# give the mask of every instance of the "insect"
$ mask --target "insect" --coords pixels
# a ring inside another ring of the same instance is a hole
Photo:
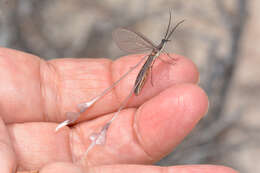
[[[164,50],[166,43],[171,40],[169,39],[173,33],[180,24],[184,22],[184,20],[181,21],[169,32],[171,21],[171,12],[170,14],[170,18],[166,33],[160,44],[157,46],[151,41],[143,35],[140,33],[123,28],[120,28],[115,31],[113,35],[114,35],[114,39],[116,42],[119,48],[123,50],[131,53],[132,52],[152,50],[153,51],[149,54],[147,59],[137,76],[135,83],[135,87],[134,92],[135,95],[139,95],[140,92],[143,87],[149,73],[152,69],[153,65],[155,61]],[[127,35],[131,37],[133,37],[132,41],[129,40],[124,38],[123,35]],[[134,44],[134,41],[136,41],[134,46],[130,47],[129,44]],[[171,58],[168,53],[166,54]],[[140,48],[136,47],[135,46],[140,46],[138,47]]]
[[[84,155],[86,156],[91,149],[97,144],[104,144],[106,137],[106,133],[110,125],[116,118],[120,112],[126,105],[131,96],[134,94],[137,96],[139,95],[146,81],[148,75],[151,71],[155,60],[159,57],[161,53],[167,53],[168,57],[174,60],[168,53],[164,51],[165,46],[167,42],[171,41],[170,38],[176,29],[180,24],[184,22],[184,20],[178,22],[170,31],[171,23],[171,11],[170,16],[166,32],[160,44],[156,46],[156,45],[142,34],[125,28],[119,28],[114,31],[113,36],[114,40],[119,48],[124,51],[131,53],[135,53],[142,52],[151,51],[151,53],[144,57],[133,67],[109,87],[100,94],[88,102],[82,103],[78,105],[79,112],[68,112],[67,115],[68,119],[61,123],[56,127],[56,131],[57,131],[64,126],[68,125],[76,121],[77,118],[90,107],[105,95],[108,93],[123,79],[138,66],[146,59],[146,60],[138,74],[133,88],[128,96],[124,100],[119,108],[112,118],[108,121],[98,133],[93,133],[90,137],[92,142],[86,151]]]

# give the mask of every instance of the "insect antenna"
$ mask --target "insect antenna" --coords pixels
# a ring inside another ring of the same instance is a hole
[[[169,15],[169,20],[167,28],[166,33],[164,37],[165,40],[167,36],[168,35],[171,23],[171,10],[169,10],[169,13],[170,17]]]
[[[181,20],[183,21],[178,22],[175,26],[171,31],[169,35],[167,36],[166,40],[170,40],[169,39],[173,33],[177,28],[177,27],[181,24],[186,20]]]

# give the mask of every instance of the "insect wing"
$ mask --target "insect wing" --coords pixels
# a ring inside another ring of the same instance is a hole
[[[156,48],[155,44],[143,35],[140,33],[135,32],[125,28],[117,28],[113,33],[113,38],[117,45],[120,49],[126,52],[133,53],[146,52]]]

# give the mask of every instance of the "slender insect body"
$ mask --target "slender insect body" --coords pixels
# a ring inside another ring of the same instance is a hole
[[[134,93],[137,97],[138,96],[143,87],[145,82],[146,82],[147,77],[149,74],[151,66],[157,57],[159,56],[158,51],[156,53],[153,51],[148,57],[146,61],[142,67],[140,71],[137,76],[135,83],[135,88]]]
[[[135,85],[134,93],[137,97],[138,96],[140,92],[143,87],[149,73],[152,62],[153,63],[155,56],[150,55],[147,59],[142,68],[138,74],[136,79],[135,83],[134,87]]]
[[[166,43],[168,40],[163,39],[159,45],[155,48],[153,50],[148,57],[137,76],[134,87],[135,85],[134,93],[137,97],[138,96],[142,89],[145,83],[152,67],[152,65],[157,58],[161,53],[164,48]]]

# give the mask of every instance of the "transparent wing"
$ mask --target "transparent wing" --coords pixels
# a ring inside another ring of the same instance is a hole
[[[126,52],[133,53],[144,52],[149,51],[157,47],[156,46],[156,45],[142,34],[125,28],[117,28],[113,33],[113,38],[117,45],[120,49]]]

